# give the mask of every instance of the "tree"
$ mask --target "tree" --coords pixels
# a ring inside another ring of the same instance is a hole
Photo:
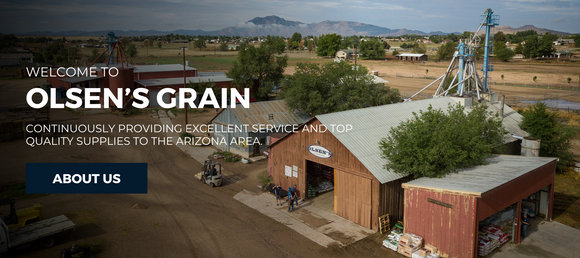
[[[224,40],[221,44],[220,42],[219,49],[219,51],[228,51],[228,45]]]
[[[307,46],[309,53],[311,53],[315,51],[315,44],[313,40],[308,40]]]
[[[321,34],[318,40],[318,44],[317,45],[318,47],[316,51],[318,56],[335,56],[336,52],[341,49],[340,48],[341,36],[336,34],[325,34],[327,35]]]
[[[158,42],[157,43],[157,47],[161,49],[163,45],[163,43],[164,42],[160,41]]]
[[[502,48],[496,53],[496,57],[502,61],[506,62],[510,60],[515,54],[514,51],[511,50],[505,47],[503,48]]]
[[[396,49],[395,48],[392,52],[393,53],[391,54],[395,56],[399,54],[399,51]]]
[[[200,51],[202,51],[202,48],[206,48],[206,44],[204,39],[201,38],[197,40],[194,43],[194,48],[199,48]]]
[[[515,49],[515,54],[523,54],[523,46],[521,43],[517,45]]]
[[[136,56],[138,53],[138,51],[135,45],[136,44],[130,43],[127,44],[123,46],[124,51],[128,56],[132,58]]]
[[[439,48],[437,52],[437,58],[441,60],[450,60],[453,56],[455,52],[457,45],[457,43],[453,42],[449,42],[444,44],[440,47]]]
[[[283,82],[280,97],[285,100],[291,109],[303,111],[313,116],[322,114],[367,107],[400,102],[400,96],[397,89],[392,89],[382,84],[375,83],[365,67],[361,66],[357,69],[353,69],[351,64],[344,62],[331,62],[322,64],[310,63],[298,63],[294,75],[287,77]]]
[[[45,62],[44,55],[40,52],[36,52],[38,53],[35,53],[34,57],[34,61],[38,63],[43,63]]]
[[[421,45],[419,44],[415,44],[415,45],[412,50],[413,53],[425,54],[426,52],[426,46],[422,44]]]
[[[572,164],[573,160],[573,155],[570,150],[571,148],[571,140],[575,137],[575,132],[567,126],[564,125],[558,118],[559,111],[550,112],[542,101],[537,103],[525,110],[519,110],[518,112],[522,114],[523,118],[520,124],[520,128],[528,133],[532,136],[541,140],[540,149],[540,156],[545,157],[558,157],[557,169],[560,173],[565,168]]]
[[[568,77],[567,80],[567,81],[569,85],[572,80],[572,78]]]
[[[289,42],[292,42],[288,45],[291,46],[293,50],[294,49],[298,48],[299,44],[302,39],[301,33],[295,32],[292,36]]]
[[[431,106],[425,111],[418,113],[413,113],[413,118],[409,119],[390,129],[389,135],[382,139],[379,143],[383,159],[387,160],[384,168],[397,173],[413,175],[415,178],[424,176],[431,177],[442,177],[459,169],[484,164],[484,159],[495,153],[502,151],[502,140],[505,133],[501,119],[497,114],[493,115],[487,111],[487,104],[474,104],[472,111],[466,114],[463,106],[458,104],[448,106],[447,114],[441,110],[436,110]]]
[[[534,82],[536,82],[537,78],[537,76],[534,76],[533,79]]]
[[[363,41],[360,45],[360,52],[363,57],[376,58],[384,58],[385,54],[385,52],[382,43],[377,40],[379,39],[374,38],[372,39],[367,41]]]
[[[383,47],[385,50],[391,49],[389,48],[391,47],[386,40],[384,40],[382,41]]]
[[[233,62],[233,67],[227,73],[227,77],[234,79],[233,85],[237,87],[252,87],[254,78],[257,78],[259,87],[271,86],[278,83],[284,76],[284,70],[287,65],[288,55],[281,55],[284,50],[284,40],[280,37],[274,37],[268,36],[265,41],[261,43],[259,47],[248,46],[244,49],[240,49],[237,60]]]
[[[494,41],[497,42],[501,42],[505,43],[507,40],[506,36],[505,35],[502,31],[498,31],[498,32],[494,34]]]

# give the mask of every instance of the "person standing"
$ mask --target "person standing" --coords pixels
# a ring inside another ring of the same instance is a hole
[[[293,187],[289,187],[288,192],[288,212],[293,211],[294,211],[294,198],[293,200],[294,194],[293,196],[292,192],[294,188]]]
[[[527,213],[524,213],[522,221],[522,240],[527,237],[527,229],[530,224],[530,222],[527,216]]]
[[[281,195],[280,197],[281,191],[281,187],[280,185],[276,185],[274,188],[274,193],[276,197],[276,202],[277,206],[281,206],[282,205],[281,200]]]
[[[297,185],[295,183],[294,187],[290,188],[292,189],[292,194],[294,202],[295,201],[297,207],[298,205],[297,189]]]

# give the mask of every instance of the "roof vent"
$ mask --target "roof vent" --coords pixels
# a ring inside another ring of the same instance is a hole
[[[271,113],[272,114],[268,114],[268,116],[269,120],[273,120],[274,118],[273,114]]]

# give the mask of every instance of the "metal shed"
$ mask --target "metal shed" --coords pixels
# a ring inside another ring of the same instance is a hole
[[[556,163],[556,158],[501,155],[490,157],[485,161],[489,164],[461,170],[457,173],[450,174],[442,178],[421,178],[401,185],[405,189],[404,220],[406,233],[413,233],[423,237],[425,244],[431,244],[437,247],[441,253],[450,257],[477,257],[478,231],[479,222],[512,205],[516,207],[514,224],[513,243],[520,243],[521,216],[518,215],[522,205],[522,200],[536,192],[546,189],[547,203],[544,203],[545,218],[551,221]]]

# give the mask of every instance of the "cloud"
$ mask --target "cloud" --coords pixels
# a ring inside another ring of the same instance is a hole
[[[565,22],[565,19],[560,17],[558,18],[557,18],[552,22],[557,23],[561,23]]]

